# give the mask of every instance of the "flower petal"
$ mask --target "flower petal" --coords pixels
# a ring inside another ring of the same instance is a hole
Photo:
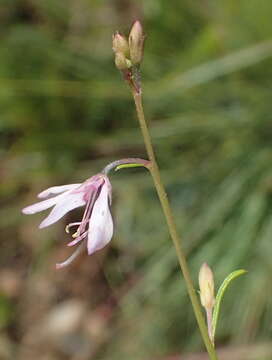
[[[42,201],[26,207],[21,211],[25,214],[34,214],[38,212],[40,212],[49,208],[56,204],[59,200],[61,195],[55,197]]]
[[[42,228],[46,227],[56,222],[61,218],[67,213],[72,210],[78,207],[84,206],[86,202],[83,198],[84,193],[78,193],[74,194],[70,193],[71,194],[63,194],[58,197],[62,196],[61,200],[57,202],[57,203],[50,213],[42,222],[39,227]]]
[[[108,188],[108,193],[109,203],[111,206],[112,202],[112,187],[110,182],[107,176],[106,175],[104,179],[106,184]]]
[[[108,201],[109,193],[109,189],[108,184],[104,183],[102,187],[101,191],[94,205],[92,213],[89,224],[88,236],[88,240],[87,245],[89,255],[99,250],[108,244],[112,237],[113,233],[113,223],[109,207]]]
[[[38,194],[38,198],[45,198],[49,196],[54,194],[58,194],[63,192],[65,191],[72,190],[80,186],[82,184],[67,184],[69,185],[54,186],[47,189]]]

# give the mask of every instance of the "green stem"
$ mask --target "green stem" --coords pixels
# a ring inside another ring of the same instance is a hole
[[[212,324],[212,316],[213,312],[211,308],[207,308],[206,311],[206,315],[207,325],[209,337],[213,345],[214,345],[213,331]]]
[[[183,274],[187,289],[193,308],[196,319],[205,345],[208,353],[211,360],[218,360],[215,349],[210,340],[205,322],[197,296],[192,281],[184,252],[181,246],[181,240],[177,232],[177,228],[174,219],[170,205],[164,186],[161,179],[159,168],[157,164],[151,138],[145,117],[143,108],[141,91],[136,91],[131,87],[135,103],[138,118],[148,156],[151,163],[150,170],[154,183],[166,220],[171,238],[172,238],[176,251],[180,267]]]

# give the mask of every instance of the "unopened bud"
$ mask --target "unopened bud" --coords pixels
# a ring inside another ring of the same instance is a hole
[[[133,65],[137,65],[138,64],[142,61],[144,48],[144,43],[145,37],[143,31],[142,25],[139,21],[135,21],[131,29],[129,37],[129,42],[130,58]]]
[[[206,309],[212,309],[215,303],[214,290],[214,282],[213,273],[211,269],[206,262],[201,267],[200,269],[199,276],[200,298],[202,306]]]
[[[129,67],[129,62],[126,58],[123,53],[116,53],[115,56],[115,63],[116,67],[120,70],[125,70],[129,68],[130,66]]]
[[[121,35],[121,34],[117,32],[113,35],[112,42],[112,47],[114,52],[117,53],[121,53],[126,57],[130,56],[129,55],[129,47],[128,42],[125,36]]]

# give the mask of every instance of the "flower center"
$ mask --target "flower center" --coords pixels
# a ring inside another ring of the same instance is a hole
[[[89,190],[90,192],[85,194],[87,198],[88,197],[86,205],[83,216],[81,222],[75,222],[71,223],[66,226],[65,231],[70,234],[70,228],[75,227],[73,226],[78,226],[77,229],[72,235],[73,240],[67,244],[69,245],[67,246],[72,246],[76,244],[85,238],[88,232],[87,226],[88,226],[92,212],[94,204],[101,188],[101,186],[93,188],[96,189],[91,191]]]

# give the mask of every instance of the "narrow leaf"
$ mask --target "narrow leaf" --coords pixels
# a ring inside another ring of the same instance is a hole
[[[229,284],[236,278],[246,273],[247,271],[243,269],[241,269],[233,272],[228,275],[223,282],[220,287],[216,296],[215,304],[213,314],[212,320],[213,338],[215,337],[216,329],[217,324],[220,310],[221,303],[226,290]]]
[[[117,171],[121,169],[127,168],[142,167],[146,167],[146,165],[138,163],[127,163],[129,164],[124,164],[118,165],[115,169],[115,171]]]

